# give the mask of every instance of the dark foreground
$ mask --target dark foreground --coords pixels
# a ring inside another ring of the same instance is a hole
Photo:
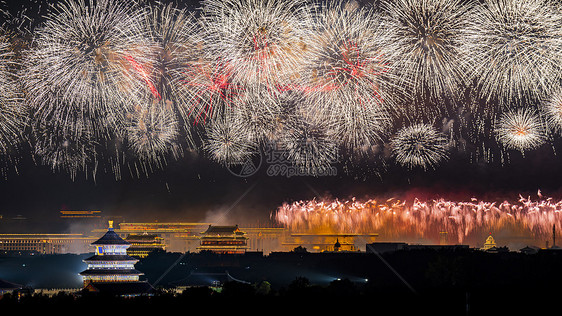
[[[50,297],[38,294],[6,295],[0,300],[0,310],[16,306],[20,312],[30,308],[53,308],[69,310],[75,308],[82,311],[103,306],[112,306],[132,312],[146,312],[171,311],[177,307],[186,312],[194,312],[198,306],[204,306],[208,312],[262,313],[283,312],[299,313],[307,311],[323,312],[414,313],[430,312],[434,315],[452,315],[513,314],[545,312],[553,308],[558,309],[562,280],[562,251],[540,251],[535,254],[509,253],[488,253],[476,250],[441,251],[437,250],[407,250],[379,255],[364,253],[280,253],[263,256],[256,254],[233,256],[202,254],[157,253],[140,261],[136,267],[145,273],[147,281],[154,285],[155,291],[152,295],[129,298],[110,297],[99,294],[61,294]],[[219,288],[204,284],[204,276],[222,276],[237,278],[223,280]],[[178,287],[186,290],[176,292],[170,290]]]

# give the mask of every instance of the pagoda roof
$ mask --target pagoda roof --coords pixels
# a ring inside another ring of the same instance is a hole
[[[228,226],[217,226],[209,225],[208,229],[203,233],[206,234],[243,234],[243,232],[239,229],[238,225]]]
[[[121,238],[118,234],[114,232],[113,228],[109,228],[107,232],[99,239],[91,244],[92,245],[130,245],[130,243]]]
[[[90,262],[109,261],[133,261],[137,262],[139,260],[136,258],[132,257],[128,255],[94,255],[82,261],[86,262]]]
[[[82,276],[89,275],[143,275],[145,274],[135,269],[87,269],[87,270],[80,272],[79,275],[84,275]]]

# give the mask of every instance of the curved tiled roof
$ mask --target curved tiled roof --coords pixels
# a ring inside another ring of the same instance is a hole
[[[112,228],[109,228],[105,235],[103,236],[99,239],[91,244],[92,245],[130,245],[130,243],[121,238]]]

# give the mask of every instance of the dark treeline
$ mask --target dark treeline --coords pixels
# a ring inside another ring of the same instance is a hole
[[[128,298],[111,297],[98,294],[61,294],[50,297],[41,294],[15,295],[6,294],[0,301],[0,309],[9,307],[26,308],[44,307],[85,309],[89,306],[104,306],[115,305],[129,311],[169,310],[176,306],[186,308],[205,306],[214,312],[229,311],[269,311],[297,312],[304,308],[312,308],[318,311],[334,311],[338,309],[360,311],[365,307],[373,312],[395,313],[411,313],[428,312],[451,315],[535,312],[552,308],[560,295],[562,252],[554,251],[540,251],[535,254],[525,254],[517,252],[489,253],[477,250],[464,250],[446,251],[425,249],[401,251],[384,254],[382,258],[373,254],[340,254],[286,253],[270,256],[247,258],[204,255],[187,255],[155,288],[153,295]],[[223,283],[219,291],[209,286],[191,286],[180,292],[172,291],[172,284],[179,284],[176,278],[183,277],[195,268],[199,271],[212,267],[217,271],[218,263],[222,269],[247,282],[229,281]],[[168,253],[159,253],[144,259],[138,264],[146,273],[147,280],[153,284],[169,266],[164,264],[156,265],[157,261],[171,261],[178,256]],[[320,274],[329,274],[334,275],[361,275],[367,278],[362,281],[349,277],[318,283],[314,276]]]

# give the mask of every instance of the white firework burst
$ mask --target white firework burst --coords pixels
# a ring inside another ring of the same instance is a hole
[[[300,116],[296,117],[291,117],[288,121],[279,145],[287,159],[290,162],[297,168],[299,174],[315,176],[327,174],[334,163],[338,163],[338,146],[328,134],[328,128],[324,125],[319,124],[319,122],[313,122],[305,120]]]
[[[130,118],[126,128],[129,145],[136,157],[143,161],[150,163],[155,163],[160,166],[166,159],[168,155],[177,158],[179,153],[179,149],[177,143],[179,132],[179,125],[175,114],[174,114],[171,102],[151,100],[141,100],[130,114]]]
[[[204,150],[209,154],[211,159],[226,166],[233,164],[241,164],[247,159],[256,153],[256,144],[248,138],[244,129],[227,115],[212,121],[206,128],[207,135],[204,141]]]
[[[391,47],[392,58],[399,61],[394,69],[400,79],[402,85],[413,87],[413,93],[418,97],[428,95],[433,98],[456,97],[464,86],[465,82],[466,72],[463,66],[463,61],[467,52],[460,48],[466,39],[468,23],[467,17],[470,7],[465,1],[457,0],[404,0],[394,1],[384,0],[382,4],[385,15],[385,26],[391,29],[388,40]]]
[[[562,59],[562,30],[560,23],[562,16],[555,3],[549,0],[487,0],[476,6],[469,17],[470,24],[466,41],[462,48],[469,57],[467,63],[475,83],[482,97],[487,101],[497,101],[500,106],[498,112],[515,100],[531,100],[540,99],[560,78]]]
[[[309,26],[310,16],[309,11],[311,6],[298,0],[204,0],[202,9],[206,35],[206,53],[210,61],[219,59],[233,67],[234,83],[249,88],[255,85],[267,85],[272,89],[285,85],[293,76],[298,76],[309,50],[307,33]]]
[[[233,123],[240,127],[251,141],[257,144],[263,144],[275,138],[280,125],[283,123],[283,106],[284,98],[279,94],[270,92],[265,89],[254,89],[243,94],[234,104],[230,111]]]
[[[23,130],[26,124],[27,118],[27,111],[24,105],[15,73],[15,66],[14,55],[11,50],[9,41],[7,37],[3,35],[4,31],[0,27],[0,91],[3,91],[0,95],[0,155],[6,155],[23,139]]]
[[[392,138],[390,143],[393,157],[400,165],[411,169],[420,167],[426,170],[435,168],[444,160],[448,159],[448,140],[443,134],[439,132],[430,124],[420,123],[404,127]]]
[[[536,148],[544,144],[546,140],[545,127],[542,119],[534,109],[526,108],[520,108],[516,110],[510,110],[501,114],[494,128],[496,138],[505,148],[518,150],[522,152]]]
[[[542,106],[542,110],[545,114],[546,118],[546,127],[551,130],[557,133],[562,133],[562,92],[560,88],[551,93],[543,102]]]
[[[23,74],[27,101],[31,107],[37,120],[53,119],[62,124],[68,121],[74,111],[83,113],[82,117],[98,124],[79,123],[94,129],[94,135],[115,131],[121,122],[125,111],[122,98],[139,90],[146,90],[151,78],[143,66],[153,63],[150,58],[152,50],[140,23],[143,18],[143,11],[123,1],[95,0],[67,0],[54,5],[40,28],[36,30],[32,48],[26,53]]]
[[[91,132],[91,128],[81,125],[81,120],[74,120],[75,123],[69,123],[62,128],[58,124],[56,120],[47,120],[36,123],[33,127],[33,153],[38,156],[40,163],[50,167],[53,172],[67,172],[73,181],[79,172],[83,172],[87,176],[90,172],[95,176],[98,164],[96,150],[97,145]]]
[[[312,49],[313,57],[309,63],[308,75],[300,81],[299,87],[308,100],[303,103],[301,111],[307,115],[307,119],[326,122],[333,127],[330,133],[338,142],[352,151],[364,147],[369,147],[381,141],[385,135],[390,123],[389,112],[399,112],[391,95],[392,90],[396,89],[390,73],[391,61],[386,58],[386,34],[376,13],[371,10],[350,5],[344,5],[334,2],[324,7],[317,17]]]

